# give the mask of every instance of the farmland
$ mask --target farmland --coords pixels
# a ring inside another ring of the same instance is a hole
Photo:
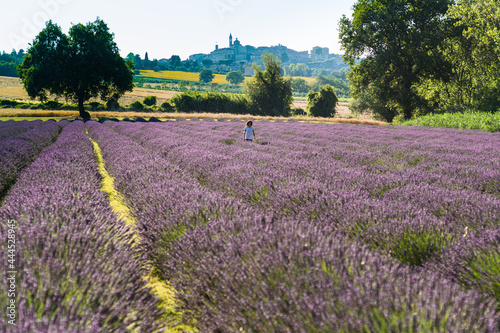
[[[0,76],[0,99],[9,99],[23,101],[31,101],[19,78]],[[130,104],[130,103],[138,100],[142,101],[144,97],[152,95],[157,96],[158,104],[170,100],[170,98],[177,94],[176,92],[161,90],[156,90],[135,87],[132,92],[127,92],[118,100],[122,104]],[[54,99],[56,96],[48,96]]]
[[[0,117],[15,117],[15,119],[27,119],[35,117],[39,118],[43,117],[47,119],[65,117],[74,119],[79,113],[67,110],[48,111],[16,109],[0,109]],[[122,105],[126,105],[136,101],[141,101],[147,96],[156,96],[158,104],[168,101],[174,96],[180,93],[172,91],[153,89],[135,87],[132,92],[128,92],[117,101]],[[14,100],[19,101],[29,102],[30,100],[19,78],[4,77],[0,75],[0,99]],[[116,117],[120,118],[127,117],[150,117],[152,116],[162,118],[191,117],[204,117],[207,115],[160,113],[137,113],[133,114],[121,111],[112,113],[96,112],[91,113],[98,117]],[[337,111],[338,118],[356,118],[365,121],[371,119],[368,115],[355,116],[351,113],[346,102],[340,102]],[[307,101],[294,100],[293,107],[306,109]],[[218,115],[221,117],[234,117],[234,115]],[[302,119],[305,121],[310,121],[310,119]],[[55,98],[55,96],[50,96],[50,98]],[[356,119],[347,119],[351,121]],[[211,114],[207,116],[215,116]]]
[[[15,221],[18,320],[27,331],[63,331],[68,332],[131,331],[268,332],[417,332],[497,332],[500,324],[498,277],[500,262],[500,136],[496,133],[437,128],[267,122],[256,121],[256,142],[242,141],[242,121],[192,121],[150,123],[118,122],[0,122],[0,148],[9,152],[9,166],[1,170],[5,186],[0,209],[0,237],[6,239],[10,233],[7,221]],[[4,289],[0,300],[5,308],[9,299]],[[2,253],[7,253],[7,242],[1,242]],[[0,320],[4,328],[8,319],[3,313]],[[7,261],[2,260],[2,269],[8,272]]]
[[[162,79],[184,81],[199,82],[199,73],[195,73],[178,71],[162,71],[156,72],[152,70],[141,70],[139,75],[136,77],[142,77]],[[226,75],[214,74],[214,78],[212,82],[220,84],[228,84],[228,81],[226,81]],[[315,78],[311,77],[294,77],[303,79],[309,83],[315,82]],[[245,81],[251,80],[251,77],[245,77]]]
[[[162,79],[175,80],[186,81],[199,82],[199,73],[195,73],[178,71],[164,71],[156,72],[152,70],[141,70],[139,75],[136,77],[144,77]],[[222,84],[228,84],[228,81],[226,81],[226,75],[214,74],[214,78],[212,81],[213,83]],[[246,77],[245,80],[249,80],[251,78]]]

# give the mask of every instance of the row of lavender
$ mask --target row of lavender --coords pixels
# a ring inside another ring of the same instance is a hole
[[[1,272],[8,272],[14,278],[7,284],[1,283],[0,302],[3,310],[0,316],[0,326],[4,332],[125,332],[132,331],[153,332],[162,325],[158,320],[162,314],[157,307],[157,300],[149,293],[143,278],[145,274],[144,263],[137,252],[131,248],[131,230],[116,218],[105,195],[100,189],[101,181],[92,144],[85,132],[85,123],[76,121],[66,126],[55,143],[43,151],[34,162],[23,171],[0,207],[0,221],[1,253],[14,255],[9,263],[4,257],[0,262]],[[7,246],[7,239],[16,240]]]
[[[181,126],[153,125],[144,130],[131,131],[127,126],[111,124],[119,131],[126,133],[142,144],[158,151],[192,174],[203,184],[215,190],[250,203],[264,211],[272,211],[275,215],[308,219],[328,216],[329,223],[336,223],[347,233],[408,263],[420,266],[442,248],[456,242],[467,232],[469,236],[480,235],[486,230],[497,230],[500,223],[500,138],[495,134],[463,132],[452,130],[389,129],[368,127],[294,124],[290,125],[270,124],[262,125],[262,135],[273,144],[257,145],[235,141],[234,145],[227,145],[227,138],[238,137],[238,125],[188,124]]]
[[[17,177],[21,170],[30,164],[42,150],[44,148],[52,144],[57,138],[62,128],[68,124],[67,120],[58,123],[54,122],[43,122],[38,120],[32,122],[26,121],[16,122],[12,121],[6,122],[0,122],[0,199],[4,196]]]
[[[258,124],[260,142],[241,142],[241,124],[195,123],[138,124],[105,122],[112,131],[94,123],[89,131],[101,145],[108,165],[137,216],[148,244],[146,251],[155,263],[158,275],[174,284],[184,302],[185,318],[195,318],[202,329],[272,331],[326,331],[381,330],[496,331],[500,318],[495,300],[495,274],[486,268],[499,257],[496,235],[500,218],[498,192],[499,140],[497,136],[450,131],[297,124]],[[477,270],[469,274],[471,265]],[[463,292],[463,286],[473,287]]]
[[[44,123],[40,120],[30,121],[18,121],[10,120],[8,121],[4,121],[0,122],[0,140],[4,139],[8,137],[23,133]]]

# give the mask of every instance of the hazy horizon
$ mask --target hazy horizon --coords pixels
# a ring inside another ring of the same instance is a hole
[[[98,16],[107,23],[123,56],[131,52],[144,56],[147,51],[150,59],[168,58],[175,54],[180,56],[183,60],[194,53],[209,53],[214,50],[217,42],[220,48],[228,46],[228,38],[230,33],[244,45],[263,46],[271,46],[281,44],[297,51],[309,51],[315,46],[328,47],[331,53],[341,54],[338,38],[338,22],[342,15],[351,16],[354,0],[342,1],[330,1],[312,0],[305,4],[296,0],[284,2],[255,0],[195,0],[182,2],[170,1],[155,1],[141,2],[126,0],[85,1],[81,0],[27,0],[20,2],[10,3],[7,10],[3,12],[0,22],[0,51],[9,52],[13,49],[27,49],[34,38],[50,19],[61,27],[66,34],[72,24],[94,21]]]

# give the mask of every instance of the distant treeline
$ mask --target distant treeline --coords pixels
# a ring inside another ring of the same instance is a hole
[[[318,77],[318,75],[327,76],[345,76],[349,68],[347,64],[342,62],[342,59],[340,55],[334,57],[335,58],[324,61],[319,62],[301,63],[295,63],[284,66],[284,74],[287,76]]]
[[[24,50],[20,49],[22,50],[17,51],[13,50],[10,54],[3,51],[0,55],[0,76],[18,77],[17,69],[17,65],[21,63],[23,59],[25,54]]]
[[[170,59],[166,59],[158,60],[156,59],[150,60],[147,51],[143,60],[139,54],[128,53],[127,59],[133,62],[136,70],[149,70],[160,71],[169,70],[173,71],[196,72],[200,72],[204,67],[196,61],[192,61],[188,60],[182,61],[178,55],[173,55]]]
[[[297,96],[305,96],[311,90],[316,92],[320,91],[321,87],[326,85],[330,85],[334,88],[336,93],[338,97],[343,98],[350,98],[349,90],[350,92],[349,83],[347,77],[347,71],[341,71],[332,73],[328,76],[320,74],[316,77],[316,80],[312,82],[308,82],[301,78],[290,78],[290,82],[294,93],[294,97],[298,95],[295,93],[302,94]]]

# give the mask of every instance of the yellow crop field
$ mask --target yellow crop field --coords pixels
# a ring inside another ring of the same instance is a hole
[[[195,73],[178,71],[162,71],[156,72],[152,70],[140,70],[140,75],[136,75],[139,77],[144,77],[175,80],[191,81],[195,82],[199,81],[199,73]],[[214,74],[214,78],[212,82],[220,84],[227,84],[230,83],[226,81],[226,75]],[[252,78],[246,77],[245,80],[248,80]]]
[[[297,78],[304,79],[308,84],[309,82],[309,84],[314,82],[317,79],[314,77],[297,77],[299,76],[295,77],[296,76],[292,77],[295,79]]]
[[[140,74],[135,76],[142,77],[155,78],[162,79],[177,80],[197,82],[199,81],[199,73],[186,72],[178,71],[162,71],[156,72],[152,70],[140,70]],[[214,78],[212,82],[220,84],[226,84],[230,83],[226,80],[226,75],[214,74]],[[303,79],[308,83],[312,83],[317,79],[313,77],[292,77],[295,78],[299,78]],[[252,77],[245,77],[245,82],[252,80]]]

